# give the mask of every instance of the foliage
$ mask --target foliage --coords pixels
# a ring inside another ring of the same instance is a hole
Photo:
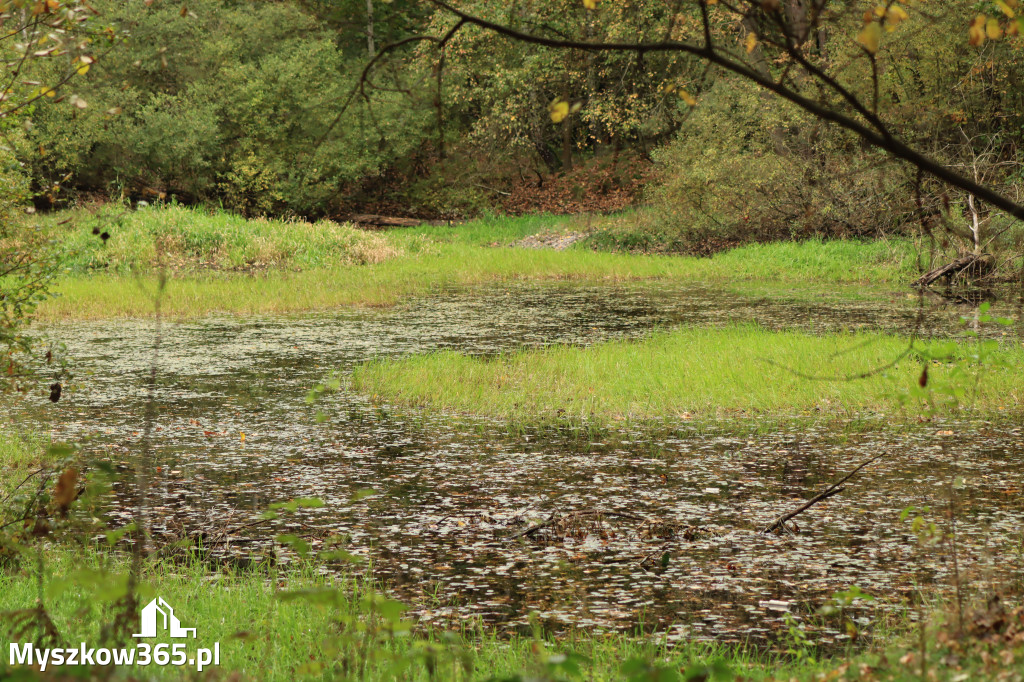
[[[689,81],[700,77],[693,59],[654,53],[642,55],[571,51],[562,53],[542,47],[523,45],[477,29],[468,29],[456,35],[447,47],[444,80],[445,107],[449,118],[469,132],[469,140],[476,148],[514,157],[532,158],[552,171],[572,165],[570,153],[590,153],[625,146],[645,147],[675,132],[683,115],[674,95],[664,91],[664,73],[682,69]],[[542,27],[546,35],[581,35],[608,40],[632,40],[664,22],[669,14],[669,5],[647,1],[625,5],[610,3],[603,7],[600,18],[579,3],[530,3],[514,13],[485,0],[461,6],[466,11],[507,20],[516,28]],[[436,13],[430,26],[438,34],[451,27],[451,19],[442,11]],[[430,46],[424,48],[421,58],[432,64],[436,57]]]
[[[662,180],[652,194],[653,214],[651,222],[677,234],[696,249],[706,244],[712,250],[749,241],[886,235],[896,233],[913,224],[914,206],[906,177],[877,150],[863,150],[849,135],[830,132],[825,125],[781,102],[763,97],[729,78],[720,78],[701,100],[679,137],[656,154]],[[719,135],[722,120],[730,120],[729,135]]]
[[[357,181],[415,148],[423,116],[393,95],[378,97],[373,111],[352,94],[362,64],[346,58],[331,32],[293,2],[222,3],[216,0],[201,0],[181,12],[181,4],[101,2],[99,7],[129,30],[127,40],[105,61],[103,69],[89,72],[83,94],[96,104],[82,113],[48,108],[37,113],[31,139],[48,147],[48,156],[36,160],[35,171],[40,177],[59,178],[70,172],[83,186],[119,188],[123,195],[150,199],[174,196],[187,200],[221,201],[225,207],[249,214],[323,214],[335,203],[345,183]]]
[[[97,50],[107,47],[115,35],[113,29],[98,24],[92,7],[83,0],[49,0],[35,3],[0,2],[0,61],[6,65],[6,71],[0,78],[0,377],[0,392],[13,389],[27,390],[35,377],[33,364],[54,362],[54,346],[36,356],[33,351],[44,344],[24,331],[39,304],[50,296],[50,287],[59,264],[59,253],[47,241],[35,235],[13,239],[11,225],[30,197],[32,183],[25,159],[45,154],[45,149],[28,150],[26,129],[32,130],[29,116],[45,102],[64,103],[64,107],[76,111],[86,108],[89,103],[72,89],[97,60]],[[55,181],[46,188],[51,194],[60,190],[60,181]],[[53,375],[58,379],[66,373],[61,367]]]
[[[399,256],[405,249],[379,235],[358,230],[349,225],[324,220],[313,223],[296,220],[246,219],[228,212],[186,208],[181,206],[141,207],[136,211],[109,204],[93,211],[78,210],[23,220],[23,227],[12,236],[11,242],[35,234],[44,234],[60,243],[64,253],[64,271],[79,274],[102,272],[124,274],[157,272],[162,268],[177,272],[201,270],[253,272],[270,269],[293,270],[349,265],[377,264]]]

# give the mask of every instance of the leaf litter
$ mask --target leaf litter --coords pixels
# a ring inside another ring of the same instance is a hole
[[[899,515],[907,506],[930,507],[936,524],[945,524],[953,480],[964,479],[955,493],[960,580],[977,589],[1022,572],[1024,437],[1020,428],[941,423],[898,434],[883,430],[839,436],[824,429],[748,435],[696,431],[684,422],[657,433],[623,426],[594,438],[572,430],[510,433],[499,424],[389,409],[343,391],[307,406],[306,391],[331,371],[376,357],[451,348],[482,354],[553,343],[592,343],[678,324],[721,324],[752,319],[772,328],[909,330],[918,312],[904,300],[804,303],[770,301],[694,288],[572,285],[519,285],[447,292],[394,309],[285,317],[217,318],[165,326],[158,386],[153,534],[167,553],[181,552],[182,542],[209,560],[237,563],[293,560],[293,551],[274,540],[285,534],[300,536],[313,552],[342,549],[346,558],[373,559],[374,576],[412,606],[419,621],[444,626],[479,621],[510,631],[529,632],[531,611],[550,629],[660,632],[670,639],[778,643],[795,616],[821,645],[840,644],[850,636],[838,622],[812,615],[834,594],[856,585],[878,601],[853,607],[868,619],[907,603],[921,583],[949,590],[954,572],[948,548],[924,548]],[[68,439],[86,440],[87,451],[129,470],[139,444],[152,330],[150,322],[118,321],[53,325],[89,377],[66,393],[59,411],[17,407],[23,418]],[[765,524],[823,489],[859,461],[883,451],[891,453],[859,474],[844,490],[794,519],[781,536],[759,533]],[[266,520],[261,516],[273,503],[316,496],[327,504]],[[927,310],[928,332],[945,335],[959,310],[951,305]],[[109,511],[113,526],[130,518],[128,499],[117,490]],[[363,571],[366,563],[327,560],[324,571]],[[369,487],[379,493],[351,501]]]

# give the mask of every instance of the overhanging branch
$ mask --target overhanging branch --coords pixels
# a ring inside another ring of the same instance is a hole
[[[442,0],[430,0],[433,4],[457,17],[459,21],[454,30],[444,38],[448,41],[463,25],[474,25],[517,41],[557,49],[573,49],[610,52],[676,52],[688,54],[718,66],[756,84],[801,108],[819,119],[833,123],[855,134],[869,144],[911,164],[915,167],[952,186],[965,191],[1020,220],[1024,220],[1024,206],[997,192],[961,174],[913,148],[887,131],[880,132],[854,118],[804,96],[785,85],[755,71],[747,65],[720,51],[711,43],[701,46],[674,40],[665,40],[653,42],[600,42],[550,38],[531,34],[462,11]],[[835,90],[835,84],[829,80],[825,83]],[[840,90],[839,95],[845,97],[848,93]]]

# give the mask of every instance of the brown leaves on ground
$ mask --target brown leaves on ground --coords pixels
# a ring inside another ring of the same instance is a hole
[[[583,213],[604,213],[621,210],[635,205],[653,169],[652,163],[634,154],[622,153],[600,158],[579,165],[569,172],[552,174],[536,171],[513,182],[507,189],[509,195],[502,198],[502,209],[509,214],[518,215],[533,213],[570,214]]]

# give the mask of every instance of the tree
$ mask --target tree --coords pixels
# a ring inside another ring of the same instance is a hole
[[[32,317],[38,304],[50,295],[50,284],[59,264],[58,254],[43,241],[15,241],[8,233],[8,225],[27,199],[31,189],[25,162],[26,155],[46,155],[45,147],[30,149],[26,143],[25,129],[30,123],[29,116],[42,105],[65,103],[78,112],[88,106],[86,100],[70,90],[73,81],[87,73],[99,57],[96,51],[106,52],[117,35],[112,28],[100,26],[98,14],[83,0],[43,0],[36,2],[8,0],[0,3],[0,61],[5,71],[0,78],[0,239],[6,242],[0,258],[0,375],[7,378],[0,386],[5,389],[24,389],[31,385],[33,356],[39,339],[24,334],[24,327]],[[42,357],[49,364],[54,359],[52,347]],[[50,193],[59,190],[57,185],[46,188]],[[55,372],[59,376],[64,372],[62,367]]]
[[[438,74],[455,59],[457,41],[473,28],[518,44],[545,47],[564,54],[631,55],[643,60],[659,54],[690,57],[669,62],[661,74],[664,83],[690,105],[698,104],[703,83],[684,72],[695,60],[745,81],[821,120],[855,135],[858,139],[911,166],[918,174],[918,183],[930,176],[1020,220],[1024,218],[1024,205],[917,146],[888,114],[883,96],[885,78],[899,66],[889,61],[888,46],[894,35],[959,21],[963,30],[942,36],[947,43],[979,48],[992,43],[1018,39],[1022,19],[1015,13],[1016,0],[982,3],[988,12],[974,13],[976,4],[962,1],[941,4],[925,2],[863,4],[828,0],[677,0],[664,15],[636,26],[632,37],[622,38],[603,20],[619,11],[616,3],[582,0],[582,5],[596,17],[594,23],[575,26],[553,25],[545,18],[552,4],[528,4],[510,10],[503,5],[480,4],[475,13],[454,6],[443,0],[431,0],[445,29],[414,39],[434,45]],[[572,94],[551,103],[552,120],[562,120],[573,107]],[[378,56],[412,41],[407,39],[381,47]]]

